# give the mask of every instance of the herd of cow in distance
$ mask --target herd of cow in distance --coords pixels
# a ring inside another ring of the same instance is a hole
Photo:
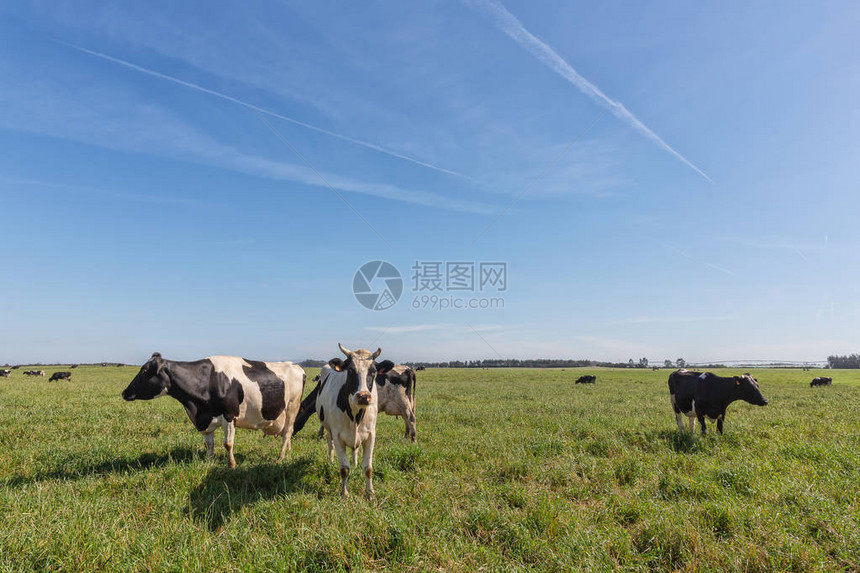
[[[302,401],[306,378],[304,368],[292,362],[263,362],[228,356],[215,356],[192,362],[166,360],[155,352],[121,394],[125,401],[146,400],[168,395],[180,402],[197,430],[203,435],[208,457],[214,456],[214,430],[223,426],[228,465],[233,469],[236,464],[233,453],[235,428],[256,429],[282,438],[278,462],[284,459],[293,435],[302,429],[311,416],[317,414],[320,424],[319,436],[326,439],[330,461],[337,457],[342,482],[341,493],[346,497],[351,453],[353,466],[358,466],[358,449],[362,449],[362,468],[365,478],[365,495],[369,500],[374,496],[372,460],[376,436],[376,420],[379,412],[404,418],[406,439],[417,441],[415,409],[416,377],[413,368],[387,360],[377,361],[382,351],[351,350],[337,343],[345,359],[333,358],[321,368],[313,391]],[[684,416],[688,418],[691,433],[697,420],[702,434],[706,433],[706,419],[716,423],[717,431],[722,434],[726,409],[734,401],[741,400],[764,407],[768,402],[761,393],[757,380],[750,374],[725,377],[680,369],[669,375],[670,401],[680,430],[684,431]],[[832,385],[831,377],[815,377],[809,386]],[[596,384],[596,375],[582,375],[575,384]],[[71,380],[71,372],[55,372],[49,380]],[[45,370],[23,372],[28,376],[45,376]],[[0,377],[9,378],[12,370],[1,369]]]

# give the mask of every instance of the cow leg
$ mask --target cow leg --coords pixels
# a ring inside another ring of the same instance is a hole
[[[723,425],[724,415],[720,415],[717,420],[717,429],[718,433],[722,434],[723,432]]]
[[[338,440],[333,444],[337,454],[342,482],[342,490],[341,492],[343,496],[348,496],[347,484],[350,466],[349,460],[349,456],[346,450],[346,447],[341,440]]]
[[[363,460],[362,465],[366,480],[366,484],[365,495],[368,500],[372,500],[375,494],[372,483],[372,476],[373,472],[372,467],[372,459],[375,440],[375,432],[372,432],[365,441],[362,448]]]
[[[357,467],[358,465],[358,449],[359,451],[358,444],[352,451],[352,464]]]
[[[277,461],[277,462],[281,462],[285,457],[286,452],[289,448],[291,451],[291,439],[292,431],[284,431],[282,445]]]
[[[318,439],[322,439],[324,435],[325,430],[324,426],[321,425],[318,432]]]
[[[682,432],[684,431],[683,422],[683,415],[676,405],[675,395],[670,393],[670,403],[675,413],[676,421],[680,431]]]
[[[236,466],[235,459],[233,453],[233,447],[235,431],[235,426],[233,421],[227,422],[226,420],[222,423],[224,424],[225,438],[224,444],[227,454],[229,467],[233,470]]]
[[[410,407],[407,411],[407,417],[405,418],[406,430],[406,437],[410,439],[413,443],[417,441],[416,422],[415,414]]]
[[[689,423],[689,427],[690,433],[693,433],[695,429],[695,422],[696,418],[693,416],[689,416],[688,419]]]
[[[698,416],[698,420],[700,427],[701,433],[703,436],[706,434],[706,430],[705,419],[704,415],[700,415]]]
[[[208,459],[214,458],[214,432],[205,432],[204,435],[204,441],[207,451],[206,455]]]
[[[334,449],[332,437],[330,432],[325,432],[325,435],[327,443],[329,460],[330,462],[334,462]]]

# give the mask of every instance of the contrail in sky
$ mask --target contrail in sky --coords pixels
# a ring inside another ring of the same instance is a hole
[[[599,88],[582,76],[549,46],[526,29],[517,18],[513,15],[500,3],[495,0],[464,0],[466,4],[471,5],[490,17],[498,28],[555,72],[572,84],[593,101],[610,110],[613,115],[624,121],[695,171],[709,182],[713,183],[709,176],[670,146],[629,111],[623,104],[608,97]]]
[[[132,63],[112,56],[60,40],[53,40],[58,43],[76,50],[126,67],[130,69],[204,93],[217,97],[247,108],[294,124],[321,133],[427,168],[450,175],[470,179],[467,175],[440,167],[396,152],[372,143],[327,130],[252,104],[222,93]]]

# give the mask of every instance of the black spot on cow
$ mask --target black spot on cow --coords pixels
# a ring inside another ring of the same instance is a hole
[[[252,367],[243,366],[243,370],[248,378],[254,382],[259,386],[262,397],[262,402],[261,413],[265,420],[276,420],[285,409],[285,393],[284,382],[261,361],[255,361],[244,359]]]
[[[350,409],[348,397],[349,397],[348,385],[344,383],[339,390],[336,401],[336,404],[340,410],[346,413],[350,420],[354,420],[351,408]]]
[[[362,420],[366,410],[367,409],[363,408],[358,411],[358,412],[355,417],[355,422],[356,424],[360,424]]]
[[[321,405],[319,414],[320,422],[323,422],[325,418],[324,406],[323,408]]]

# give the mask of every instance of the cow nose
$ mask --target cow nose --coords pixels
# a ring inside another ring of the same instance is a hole
[[[361,392],[356,395],[357,402],[361,404],[369,404],[371,399],[371,395],[370,392]]]

